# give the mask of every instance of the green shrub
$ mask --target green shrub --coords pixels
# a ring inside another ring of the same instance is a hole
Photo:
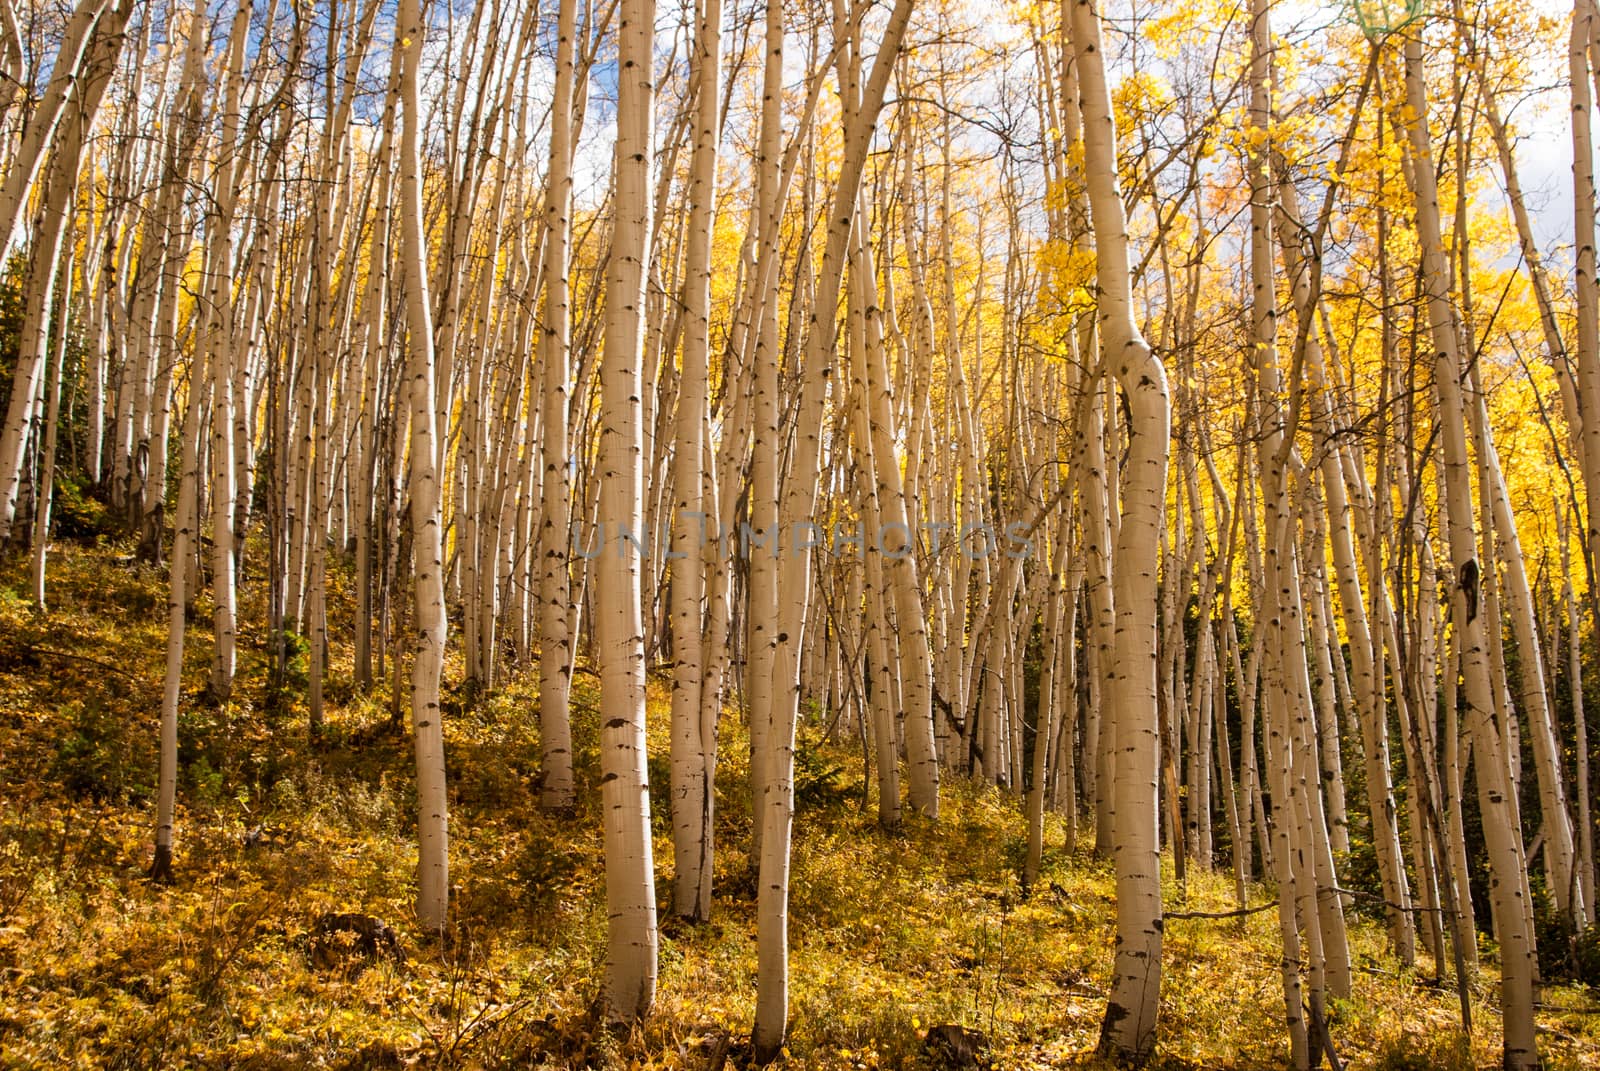
[[[148,740],[136,737],[127,721],[110,713],[98,702],[93,699],[70,706],[70,727],[58,742],[50,776],[65,786],[72,795],[103,801],[140,801],[151,795],[156,755]]]
[[[51,514],[55,535],[59,538],[93,541],[101,536],[113,533],[116,525],[106,506],[92,495],[92,490],[82,475],[58,467],[54,485]]]
[[[1367,895],[1354,898],[1347,910],[1353,910],[1372,920],[1381,921],[1385,918],[1384,902],[1386,898],[1376,851],[1365,831],[1351,825],[1348,851],[1340,854],[1336,862],[1341,886]]]
[[[808,811],[845,808],[851,801],[852,794],[846,782],[843,766],[822,750],[819,740],[802,734],[796,740],[794,772],[794,787],[796,808]]]
[[[1573,943],[1574,976],[1576,980],[1591,987],[1600,988],[1600,924],[1591,924],[1577,936]]]
[[[1574,959],[1575,937],[1571,919],[1559,912],[1550,893],[1543,873],[1535,872],[1529,874],[1529,884],[1533,899],[1536,945],[1541,979],[1548,981],[1569,980],[1575,978],[1577,967]]]

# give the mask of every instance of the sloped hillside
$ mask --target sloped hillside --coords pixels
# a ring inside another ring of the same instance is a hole
[[[658,1010],[632,1035],[612,1036],[595,1022],[605,947],[594,676],[580,671],[574,690],[581,806],[556,818],[537,809],[538,737],[527,673],[484,704],[447,706],[455,920],[445,943],[422,940],[411,917],[414,795],[409,736],[390,716],[390,694],[339,695],[326,733],[312,743],[295,683],[269,694],[262,635],[245,635],[236,700],[219,710],[202,701],[209,634],[193,629],[183,708],[177,880],[169,887],[148,882],[165,580],[108,549],[61,545],[52,559],[52,612],[36,617],[15,564],[0,579],[0,1066],[11,1067],[727,1067],[740,1065],[753,1011],[755,952],[746,744],[736,711],[723,720],[717,798],[719,848],[715,921],[699,928],[664,921]],[[822,741],[817,725],[803,731],[791,925],[794,1018],[788,1065],[811,1068],[906,1068],[956,1065],[943,1025],[981,1034],[997,1069],[1084,1065],[1097,1037],[1112,944],[1112,874],[1086,851],[1068,855],[1052,818],[1045,878],[1027,899],[1017,884],[1025,832],[1016,799],[966,782],[950,785],[941,823],[884,835],[867,812],[860,748]],[[1162,1057],[1168,1067],[1265,1068],[1285,1061],[1274,912],[1236,919],[1168,918]],[[1498,1055],[1492,969],[1474,983],[1476,1030],[1470,1058],[1455,1047],[1455,993],[1433,986],[1428,968],[1402,972],[1384,951],[1381,929],[1368,920],[1354,930],[1357,994],[1335,1009],[1334,1041],[1347,1068],[1489,1067]],[[1577,989],[1552,989],[1541,1021],[1557,1067],[1600,1064],[1600,997]],[[1231,881],[1191,873],[1186,888],[1169,883],[1165,899],[1173,912],[1229,912]],[[652,783],[666,779],[665,688],[653,685]],[[656,792],[657,841],[666,844],[665,798]]]

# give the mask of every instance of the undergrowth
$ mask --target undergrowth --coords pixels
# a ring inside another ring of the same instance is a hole
[[[572,692],[579,808],[561,817],[540,811],[536,673],[523,668],[496,694],[446,719],[451,799],[452,925],[442,941],[426,939],[412,915],[415,807],[409,735],[390,719],[393,696],[344,688],[320,739],[308,739],[303,696],[269,691],[266,635],[243,630],[237,698],[218,709],[203,701],[210,644],[203,600],[189,634],[185,663],[176,882],[150,885],[156,730],[164,650],[164,576],[102,550],[61,545],[51,559],[52,612],[41,619],[28,607],[20,564],[0,568],[0,1067],[700,1068],[741,1061],[755,1003],[755,884],[750,864],[747,740],[735,714],[721,724],[714,921],[696,927],[669,918],[671,853],[665,789],[667,684],[651,682],[652,798],[662,932],[656,1011],[628,1034],[605,1030],[595,1017],[605,956],[596,678],[580,671]],[[801,733],[799,809],[793,857],[790,1066],[825,1069],[929,1068],[923,1037],[934,1024],[959,1024],[988,1038],[996,1069],[1092,1065],[1113,948],[1113,880],[1108,862],[1062,851],[1063,833],[1052,816],[1043,876],[1025,900],[1016,873],[1025,831],[1015,797],[956,779],[945,785],[938,824],[912,819],[895,835],[876,828],[858,752],[807,724]],[[1271,1068],[1286,1061],[1274,913],[1237,920],[1168,919],[1159,1064],[1176,1068]],[[1333,1008],[1333,1038],[1347,1068],[1486,1067],[1498,1058],[1493,969],[1474,980],[1477,1033],[1461,1042],[1452,988],[1394,964],[1378,924],[1351,916],[1356,992]],[[1540,1025],[1552,1067],[1600,1065],[1596,995],[1576,988],[1549,990]],[[398,936],[401,955],[324,961],[314,953],[317,921],[346,912],[383,920]],[[1182,888],[1169,879],[1165,900],[1172,910],[1224,911],[1234,906],[1231,879],[1192,871]],[[348,650],[333,650],[330,676],[351,679]],[[349,591],[338,588],[330,602],[348,621]]]

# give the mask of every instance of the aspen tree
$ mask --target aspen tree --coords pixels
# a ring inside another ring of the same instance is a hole
[[[35,496],[32,542],[32,588],[34,607],[41,613],[46,611],[46,567],[55,476],[62,388],[62,380],[66,372],[68,305],[64,292],[57,311],[59,324],[54,342],[55,351],[48,377],[49,385],[45,395],[45,422],[40,476]],[[72,272],[72,257],[70,250],[60,269],[64,281],[63,292],[69,288]]]
[[[160,564],[167,479],[166,457],[174,375],[177,359],[180,291],[186,250],[180,238],[187,232],[181,216],[182,179],[187,179],[195,158],[195,131],[199,128],[201,100],[198,88],[203,70],[203,33],[199,28],[201,20],[191,15],[191,29],[178,91],[170,110],[169,133],[160,166],[162,188],[157,207],[158,219],[151,222],[157,236],[150,249],[150,273],[156,277],[148,291],[158,310],[150,319],[158,371],[153,389],[155,409],[152,422],[151,468],[145,483],[145,497],[137,512],[142,527],[140,555],[153,564]],[[98,399],[88,419],[98,432],[104,424],[104,401]],[[89,378],[98,385],[102,369],[92,368]],[[97,474],[102,470],[99,460],[91,459],[90,470]],[[96,349],[91,350],[91,364],[101,359]]]
[[[1563,763],[1552,710],[1545,687],[1544,657],[1535,619],[1534,597],[1527,575],[1522,547],[1489,421],[1486,400],[1476,367],[1469,371],[1467,417],[1481,479],[1480,501],[1487,498],[1485,524],[1492,527],[1498,539],[1498,557],[1504,565],[1503,578],[1511,606],[1512,629],[1521,666],[1519,704],[1531,742],[1546,846],[1546,859],[1550,891],[1556,907],[1579,931],[1586,926],[1592,910],[1575,876],[1577,850],[1563,772]]]
[[[446,640],[442,519],[437,458],[432,311],[429,294],[422,197],[420,64],[425,32],[420,0],[400,0],[396,21],[401,122],[398,167],[408,363],[407,374],[410,409],[409,463],[411,539],[415,571],[416,644],[411,676],[411,704],[417,774],[419,846],[417,916],[425,928],[441,932],[447,922],[449,901],[448,824],[440,685]]]
[[[42,98],[27,118],[15,154],[7,163],[5,180],[0,186],[0,250],[10,249],[25,227],[28,193],[52,155],[50,148],[63,114],[75,92],[84,64],[97,37],[117,39],[132,7],[132,0],[119,0],[114,9],[110,0],[79,0],[67,21]],[[20,37],[5,35],[7,44],[20,50]],[[99,23],[108,11],[114,12],[102,28]],[[9,506],[3,516],[5,526],[10,524]],[[77,171],[75,159],[70,170]],[[66,150],[75,154],[79,147]],[[0,537],[6,533],[0,526]]]
[[[246,164],[246,154],[240,151],[240,129],[243,123],[245,59],[253,7],[252,0],[242,0],[236,9],[229,35],[218,160],[213,169],[215,207],[207,216],[209,259],[206,271],[206,341],[209,353],[211,420],[209,504],[212,530],[213,629],[215,641],[210,689],[215,700],[225,701],[231,694],[236,663],[237,596],[236,591],[234,510],[238,489],[235,466],[235,382],[241,374],[240,335],[235,302],[234,273],[235,213]]]
[[[1561,555],[1562,603],[1566,618],[1567,666],[1574,725],[1578,831],[1578,858],[1577,881],[1585,902],[1593,906],[1596,891],[1595,859],[1593,837],[1594,829],[1590,789],[1590,757],[1588,753],[1588,733],[1582,686],[1580,617],[1574,592],[1567,514],[1558,506],[1557,513]]]
[[[822,63],[812,72],[798,130],[782,154],[783,16],[781,4],[766,7],[762,90],[753,191],[743,267],[749,270],[730,331],[727,353],[737,364],[737,374],[725,368],[725,383],[737,384],[733,412],[726,422],[716,456],[717,540],[707,542],[707,553],[715,556],[708,593],[710,611],[705,649],[711,652],[706,686],[702,691],[702,719],[713,720],[732,653],[715,639],[728,636],[732,624],[730,552],[722,542],[733,539],[741,479],[748,473],[751,531],[748,545],[742,535],[732,551],[749,560],[745,594],[747,625],[745,691],[750,711],[752,799],[760,801],[765,777],[762,760],[772,709],[772,646],[777,597],[776,544],[778,497],[778,306],[781,210],[800,163],[802,147],[810,145],[810,132],[828,68]],[[752,860],[759,867],[762,821],[753,826]],[[741,466],[740,455],[748,441],[749,455]]]
[[[881,551],[870,542],[861,548],[863,605],[866,620],[868,681],[867,698],[877,763],[878,825],[886,831],[899,830],[901,823],[899,753],[895,730],[899,712],[894,692],[899,666],[895,655],[895,630],[890,618]],[[864,533],[881,533],[883,522],[878,486],[872,475],[877,469],[873,439],[868,428],[866,372],[868,342],[866,321],[873,299],[869,290],[872,274],[870,259],[866,256],[862,222],[858,219],[852,253],[847,324],[850,365],[850,392],[846,406],[850,414],[856,461],[852,466],[851,481],[856,487],[857,513]]]
[[[572,539],[569,440],[570,316],[568,290],[574,111],[577,79],[575,65],[578,0],[560,0],[557,27],[556,83],[552,110],[545,212],[546,237],[544,251],[545,316],[541,350],[543,369],[542,416],[542,507],[540,523],[539,713],[544,776],[541,801],[546,808],[569,809],[575,801],[572,771],[569,700],[572,665],[572,616],[568,551]]]
[[[909,803],[913,809],[936,819],[938,811],[938,764],[932,713],[932,664],[915,555],[916,542],[895,447],[896,438],[893,391],[888,372],[884,317],[892,303],[881,301],[876,288],[876,272],[864,225],[852,261],[853,296],[859,312],[859,322],[852,320],[852,348],[857,346],[855,363],[860,454],[869,463],[872,509],[866,528],[874,535],[868,549],[884,576],[879,596],[893,612],[896,627],[893,634],[899,655],[893,671],[903,690],[897,713],[903,721],[908,765]],[[858,219],[867,219],[865,203],[857,206]]]
[[[1600,12],[1593,0],[1574,0],[1569,50],[1574,197],[1574,276],[1576,392],[1580,406],[1578,422],[1581,447],[1578,454],[1586,488],[1600,488],[1600,271],[1596,251],[1596,226],[1597,196],[1594,163],[1593,123],[1594,91],[1591,76],[1600,77],[1600,71],[1592,61],[1600,36]],[[1600,562],[1600,513],[1591,502],[1587,512],[1584,543],[1590,562]]]
[[[152,880],[163,883],[173,878],[175,805],[178,770],[178,721],[187,607],[187,564],[199,526],[196,511],[201,368],[191,367],[187,392],[188,396],[180,438],[180,483],[174,522],[174,541],[169,570],[167,653],[159,729],[159,759],[157,789],[157,815],[154,856],[150,872]]]
[[[778,608],[779,470],[778,279],[777,270],[783,197],[779,179],[779,146],[782,135],[783,41],[784,29],[782,5],[769,4],[765,14],[764,65],[755,193],[758,261],[753,301],[756,326],[752,343],[752,451],[749,490],[752,535],[739,551],[748,555],[746,689],[749,705],[750,759],[753,812],[752,863],[758,870],[763,865],[764,807],[772,778],[769,747],[776,703],[775,646]],[[786,960],[774,966],[769,955],[766,971],[784,968]]]
[[[1332,850],[1342,855],[1349,852],[1347,805],[1338,728],[1336,684],[1331,653],[1332,637],[1330,621],[1326,614],[1327,605],[1324,566],[1326,530],[1313,480],[1306,480],[1307,493],[1302,512],[1314,518],[1307,534],[1301,556],[1306,565],[1303,592],[1307,594],[1306,607],[1313,671],[1317,749],[1321,761],[1320,776]]]
[[[1303,612],[1303,571],[1293,533],[1291,468],[1300,469],[1292,438],[1303,402],[1296,369],[1289,371],[1287,399],[1279,394],[1284,384],[1278,368],[1276,290],[1273,256],[1276,189],[1268,180],[1266,162],[1271,143],[1269,82],[1274,61],[1266,0],[1257,0],[1252,9],[1252,62],[1250,76],[1250,144],[1247,168],[1251,186],[1251,252],[1253,345],[1260,403],[1260,459],[1267,526],[1264,533],[1266,603],[1262,614],[1270,645],[1267,656],[1269,776],[1273,779],[1274,822],[1279,849],[1280,919],[1286,942],[1284,988],[1293,1060],[1298,1068],[1321,1062],[1326,1026],[1326,995],[1348,996],[1350,980],[1341,898],[1326,893],[1337,885],[1321,791],[1317,739]],[[1297,925],[1303,933],[1307,971],[1305,993],[1311,1023],[1302,1025],[1300,988],[1290,977],[1289,931]],[[1299,902],[1290,906],[1289,888]]]
[[[790,838],[792,833],[794,736],[799,700],[799,648],[806,620],[812,583],[810,555],[790,552],[782,561],[782,598],[776,609],[772,676],[774,690],[758,822],[762,825],[758,893],[758,990],[753,1043],[756,1059],[769,1060],[780,1051],[787,1028],[788,992],[787,949],[787,908]],[[810,319],[806,325],[796,439],[777,517],[782,529],[772,531],[774,540],[810,521],[815,509],[820,473],[821,425],[837,338],[836,317],[843,273],[866,155],[915,0],[896,0],[882,33],[869,77],[861,88],[846,84],[844,151],[826,223],[826,245],[815,283]],[[843,17],[835,20],[836,39],[846,31]]]
[[[1068,532],[1058,534],[1056,554],[1049,569],[1041,672],[1035,721],[1031,776],[1026,803],[1028,835],[1023,877],[1023,889],[1031,889],[1037,883],[1042,863],[1046,787],[1050,771],[1048,767],[1049,742],[1055,738],[1057,718],[1064,717],[1068,704],[1064,699],[1070,690],[1059,672],[1063,649],[1071,645],[1072,620],[1076,610],[1074,586],[1062,583],[1072,551]],[[1058,752],[1057,764],[1068,757]]]
[[[1320,304],[1320,264],[1303,254],[1301,244],[1290,236],[1305,231],[1294,183],[1280,177],[1275,188],[1280,225],[1277,234],[1298,325],[1295,357],[1312,381],[1313,389],[1304,393],[1315,425],[1324,428],[1330,445],[1322,452],[1320,468],[1327,527],[1319,516],[1313,545],[1320,556],[1322,546],[1331,542],[1351,654],[1358,717],[1366,759],[1365,776],[1373,843],[1384,888],[1391,938],[1403,962],[1411,961],[1415,930],[1409,907],[1409,891],[1401,860],[1397,815],[1393,797],[1381,693],[1374,699],[1373,690],[1382,688],[1353,548],[1350,501],[1346,491],[1345,449],[1334,438],[1336,428],[1324,388],[1328,380],[1323,351],[1313,324]],[[1318,651],[1319,679],[1326,680],[1333,665]],[[1320,597],[1308,600],[1315,635]],[[1348,136],[1342,146],[1340,172],[1349,146]],[[1337,745],[1336,733],[1327,743]],[[1318,235],[1326,220],[1319,220]]]
[[[1490,674],[1485,647],[1485,623],[1478,599],[1479,568],[1473,524],[1459,352],[1459,328],[1448,290],[1449,270],[1442,237],[1431,137],[1426,125],[1427,105],[1420,38],[1413,33],[1405,40],[1405,86],[1417,226],[1426,284],[1426,315],[1436,351],[1434,381],[1449,519],[1448,538],[1455,581],[1451,612],[1464,687],[1463,694],[1475,758],[1474,762],[1502,954],[1503,1064],[1508,1071],[1539,1066],[1533,1014],[1535,962],[1533,936],[1525,924],[1522,876],[1524,868],[1522,837],[1509,784],[1510,771],[1499,727],[1494,724]]]
[[[100,259],[100,295],[92,323],[103,330],[91,338],[91,362],[121,365],[115,381],[133,421],[119,426],[119,443],[135,451],[117,453],[117,478],[109,488],[110,504],[126,518],[130,529],[140,530],[139,556],[154,563],[159,560],[162,519],[158,514],[165,495],[165,442],[170,411],[171,359],[160,359],[174,333],[163,329],[163,320],[176,325],[176,286],[154,285],[155,267],[163,258],[171,231],[186,229],[178,218],[182,190],[171,175],[187,168],[198,127],[198,106],[191,105],[185,118],[171,125],[167,140],[169,166],[163,166],[156,153],[147,153],[139,164],[130,150],[116,153],[108,167],[107,188],[126,189],[132,183],[162,184],[158,219],[150,221],[155,240],[140,242],[136,259],[132,237],[137,217],[117,204],[107,205],[102,225],[107,245]],[[137,100],[146,95],[145,82],[147,69],[154,75],[155,113],[160,114],[170,66],[180,50],[168,48],[158,65],[140,62],[149,52],[154,19],[142,19],[134,75],[125,99]],[[122,110],[125,149],[139,136],[137,106]],[[199,74],[200,66],[186,58],[178,96],[183,100]],[[149,389],[150,372],[159,359],[154,390]],[[104,402],[96,401],[98,421],[105,420]],[[104,365],[92,371],[96,383],[103,381]],[[132,197],[121,203],[131,209]],[[96,478],[104,473],[97,463]],[[140,434],[148,427],[150,439]]]
[[[1375,647],[1355,554],[1351,520],[1352,515],[1339,448],[1331,447],[1324,453],[1321,464],[1323,496],[1352,674],[1352,691],[1361,733],[1370,832],[1383,885],[1390,938],[1403,961],[1410,961],[1415,930],[1408,908],[1410,895],[1401,861],[1397,815],[1391,783],[1388,736],[1384,725],[1381,676],[1377,670],[1382,646]],[[1321,374],[1321,351],[1312,338],[1307,345],[1307,363],[1313,376]],[[1330,420],[1320,392],[1313,392],[1310,405],[1317,420]],[[1303,307],[1296,310],[1301,316],[1309,314]],[[1335,429],[1329,424],[1327,434],[1331,437]]]
[[[875,292],[873,261],[865,241],[860,250],[864,323],[862,361],[866,367],[864,403],[872,448],[873,475],[879,512],[873,549],[888,560],[884,567],[897,623],[896,637],[900,653],[899,676],[905,691],[902,707],[908,762],[908,802],[912,808],[933,819],[938,817],[938,761],[934,735],[932,696],[932,660],[916,562],[915,515],[908,507],[901,470],[894,444],[898,438],[894,414],[893,389],[889,379],[881,307]],[[858,217],[865,218],[865,212],[858,206]]]
[[[1091,760],[1085,769],[1096,811],[1096,853],[1109,855],[1113,840],[1110,763],[1115,747],[1115,724],[1100,713],[1112,666],[1116,618],[1111,567],[1114,495],[1106,454],[1105,376],[1099,359],[1095,319],[1082,313],[1066,341],[1075,363],[1088,368],[1081,385],[1089,408],[1075,423],[1075,461],[1084,552],[1087,558],[1088,641],[1093,650],[1087,664],[1091,675],[1090,730],[1085,734]],[[1060,68],[1065,174],[1068,198],[1066,218],[1069,258],[1084,255],[1089,222],[1083,161],[1083,120],[1078,87],[1078,67],[1072,55],[1069,24],[1072,0],[1062,3],[1062,56]]]
[[[703,550],[707,526],[705,461],[708,400],[712,260],[711,241],[715,215],[721,81],[721,0],[699,0],[699,17],[694,48],[696,91],[684,291],[686,315],[674,458],[674,507],[667,523],[678,555],[672,567],[672,646],[674,662],[672,713],[672,807],[675,867],[674,912],[681,916],[702,922],[710,917],[711,899],[716,722],[706,720],[703,598],[706,575]]]
[[[1214,646],[1218,651],[1218,684],[1213,693],[1217,775],[1222,783],[1224,810],[1228,820],[1236,900],[1241,910],[1247,905],[1247,882],[1251,875],[1250,840],[1248,833],[1248,797],[1241,802],[1234,772],[1228,725],[1226,688],[1222,686],[1223,679],[1231,670],[1243,704],[1245,686],[1239,664],[1232,607],[1232,581],[1239,527],[1235,498],[1228,495],[1208,449],[1204,450],[1218,516],[1218,529],[1225,534],[1221,557],[1222,571],[1219,583],[1221,624]],[[1242,466],[1238,475],[1242,485],[1244,474]]]
[[[597,591],[596,627],[601,678],[602,794],[609,928],[605,991],[606,1013],[616,1020],[634,1020],[646,1014],[654,1001],[657,966],[657,936],[645,730],[645,640],[641,609],[641,552],[623,533],[644,534],[642,432],[645,278],[653,216],[649,169],[653,140],[654,0],[621,0],[617,30],[620,68],[614,170],[616,218],[606,282],[604,347],[601,370],[600,519],[614,535],[593,566]]]
[[[1213,828],[1214,799],[1224,793],[1214,787],[1213,739],[1217,731],[1215,693],[1219,690],[1214,618],[1215,578],[1206,540],[1207,532],[1194,453],[1207,448],[1201,420],[1195,420],[1196,450],[1191,450],[1185,478],[1190,494],[1194,543],[1190,553],[1196,562],[1199,612],[1195,675],[1198,679],[1191,691],[1189,712],[1192,749],[1189,759],[1190,779],[1190,827],[1195,836],[1189,855],[1205,871],[1214,866],[1215,840]]]
[[[1441,872],[1436,883],[1451,906],[1452,944],[1458,972],[1458,985],[1465,993],[1466,973],[1477,966],[1476,927],[1469,882],[1470,870],[1462,804],[1463,771],[1467,742],[1459,733],[1459,660],[1453,649],[1445,655],[1446,672],[1441,674],[1439,653],[1445,622],[1440,620],[1437,572],[1424,516],[1411,502],[1410,543],[1418,549],[1416,620],[1408,660],[1401,662],[1401,621],[1387,601],[1381,570],[1368,569],[1372,577],[1374,617],[1382,624],[1382,640],[1395,654],[1393,665],[1401,684],[1396,691],[1397,705],[1416,696],[1418,710],[1415,722],[1437,733],[1437,690],[1432,683],[1443,675],[1445,722],[1439,748],[1446,762],[1443,777],[1435,771],[1436,822]],[[1369,519],[1371,558],[1379,559],[1383,519]],[[1381,440],[1377,468],[1379,486],[1384,484],[1389,470],[1387,445]],[[1384,259],[1380,257],[1380,294],[1388,292]],[[1425,764],[1432,749],[1416,748]],[[1467,1024],[1470,1005],[1463,999],[1463,1022]],[[1392,331],[1391,319],[1385,314],[1383,333]],[[1447,523],[1446,506],[1440,516]],[[1380,389],[1380,402],[1387,391]],[[1385,505],[1378,512],[1386,515]]]
[[[20,151],[25,160],[13,166],[0,193],[0,251],[9,249],[23,223],[25,193],[43,164],[50,135],[56,135],[39,208],[39,224],[33,245],[24,311],[23,348],[16,363],[5,423],[0,429],[0,541],[12,530],[34,406],[41,388],[50,345],[49,310],[77,184],[80,161],[111,76],[122,41],[122,29],[132,9],[132,0],[120,0],[117,6],[104,11],[105,0],[97,4],[85,1],[73,15],[43,103],[35,112]],[[92,36],[80,21],[87,16],[95,29]],[[36,133],[41,143],[32,144]]]
[[[1142,1063],[1154,1048],[1161,976],[1161,915],[1156,773],[1159,745],[1155,673],[1157,544],[1164,506],[1170,413],[1164,368],[1137,327],[1133,312],[1126,223],[1117,177],[1115,128],[1101,50],[1100,13],[1091,0],[1073,0],[1070,36],[1076,61],[1083,122],[1085,179],[1096,244],[1100,339],[1109,367],[1123,390],[1130,413],[1128,460],[1123,480],[1120,529],[1112,562],[1116,620],[1111,717],[1115,728],[1115,815],[1113,855],[1116,871],[1118,941],[1112,983],[1099,1046],[1102,1053]]]
[[[4,0],[0,5],[0,27],[4,32],[0,34],[0,72],[14,84],[20,84],[23,76],[23,61],[22,36],[10,0]],[[0,115],[4,115],[4,109],[0,109]]]
[[[69,216],[77,181],[75,156],[62,150],[53,163],[29,264],[20,343],[3,430],[0,434],[0,540],[9,532],[16,510],[20,487],[26,474],[26,451],[34,431],[35,413],[55,342],[51,329],[58,282],[65,288],[69,280],[60,278],[60,268],[68,236]]]
[[[398,102],[400,49],[392,51],[380,123],[380,137],[374,161],[375,177],[373,222],[361,313],[365,323],[362,412],[358,418],[358,447],[362,461],[355,478],[357,605],[355,641],[355,670],[358,683],[369,687],[374,680],[373,661],[374,570],[380,563],[374,560],[374,541],[382,505],[378,484],[382,450],[382,358],[387,348],[386,328],[393,327],[388,242],[395,217],[391,199],[394,165],[393,133]],[[380,635],[377,652],[380,676],[384,649]]]
[[[1485,566],[1482,572],[1483,598],[1487,614],[1497,697],[1503,697],[1504,722],[1510,735],[1506,749],[1513,762],[1514,784],[1519,784],[1521,749],[1515,739],[1524,734],[1531,743],[1545,843],[1544,854],[1547,880],[1556,909],[1580,931],[1586,924],[1590,912],[1575,876],[1576,848],[1554,716],[1546,688],[1545,657],[1538,631],[1533,592],[1527,573],[1517,522],[1512,513],[1505,477],[1491,428],[1479,362],[1471,360],[1463,383],[1468,401],[1468,427],[1477,468]],[[1457,286],[1461,303],[1462,342],[1469,355],[1481,352],[1474,319],[1468,203],[1465,185],[1458,182],[1453,245],[1458,265]],[[1518,654],[1520,686],[1514,701],[1507,680],[1501,602],[1503,589]],[[1470,169],[1468,134],[1455,139],[1456,170],[1464,174]],[[1476,57],[1476,44],[1470,38],[1464,43],[1469,63]],[[1458,7],[1458,35],[1467,27]],[[1464,92],[1458,76],[1456,94]]]

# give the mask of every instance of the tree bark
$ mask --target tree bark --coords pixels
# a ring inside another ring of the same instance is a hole
[[[448,628],[444,600],[442,517],[437,458],[432,310],[430,306],[422,197],[420,63],[425,31],[419,0],[401,0],[396,19],[396,47],[400,52],[401,139],[399,149],[400,211],[411,427],[409,458],[411,540],[415,566],[416,643],[411,678],[411,705],[417,773],[419,845],[417,915],[424,928],[441,933],[447,922],[449,901],[448,828],[444,740],[439,690]]]
[[[1116,731],[1114,856],[1117,896],[1117,945],[1111,990],[1098,1048],[1106,1055],[1143,1063],[1154,1049],[1159,1005],[1162,934],[1156,776],[1160,752],[1156,683],[1156,579],[1158,539],[1164,511],[1170,412],[1164,367],[1138,328],[1134,319],[1126,221],[1118,183],[1115,127],[1101,50],[1100,15],[1093,0],[1072,0],[1071,42],[1077,62],[1084,129],[1084,165],[1096,246],[1100,336],[1105,358],[1123,391],[1130,415],[1121,522],[1112,566],[1116,618],[1111,719]]]
[[[600,523],[613,533],[613,542],[592,565],[597,591],[596,625],[601,683],[602,798],[609,926],[605,990],[606,1014],[616,1021],[633,1021],[648,1013],[654,1001],[657,970],[657,932],[645,728],[645,639],[641,608],[641,546],[632,539],[644,539],[642,428],[645,286],[653,214],[650,178],[654,99],[654,0],[622,0],[619,9],[619,90],[614,164],[616,220],[606,281],[604,345],[601,374]]]

